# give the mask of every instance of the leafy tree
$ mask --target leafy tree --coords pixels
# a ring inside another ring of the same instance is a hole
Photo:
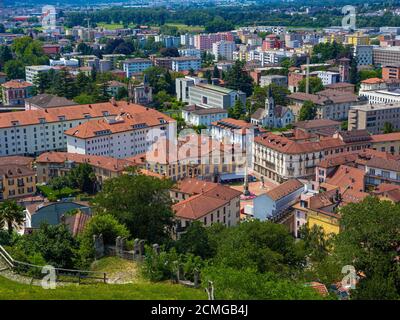
[[[208,233],[205,227],[199,221],[195,221],[188,227],[186,231],[177,242],[177,246],[178,252],[185,253],[190,253],[196,255],[194,256],[199,256],[204,259],[211,257],[213,253],[211,249],[208,237]]]
[[[104,244],[109,245],[114,245],[117,237],[129,237],[130,235],[125,225],[119,223],[115,217],[109,214],[97,214],[93,216],[85,227],[83,231],[79,236],[80,248],[79,247],[80,257],[82,261],[80,265],[85,266],[92,258],[93,260],[95,254],[94,249],[93,236],[102,234],[103,238]]]
[[[226,21],[223,17],[219,16],[216,16],[213,20],[206,23],[205,26],[205,31],[210,33],[214,33],[219,32],[232,30],[234,29],[234,25],[229,21]]]
[[[326,258],[329,252],[332,248],[332,239],[331,235],[326,235],[322,227],[315,225],[310,229],[306,224],[300,230],[300,236],[303,240],[305,245],[305,249],[311,260],[316,261],[321,261]]]
[[[160,55],[164,57],[179,57],[179,53],[177,48],[175,47],[170,47],[168,48],[161,48],[160,51]]]
[[[90,193],[94,193],[95,189],[95,187],[96,177],[92,166],[87,163],[82,163],[72,169],[69,173],[69,177],[72,182],[74,188],[78,188],[83,192]]]
[[[304,102],[300,110],[298,120],[301,121],[307,120],[311,120],[315,119],[316,113],[316,108],[315,104],[311,101],[308,100]]]
[[[335,250],[343,265],[353,265],[361,278],[352,296],[356,299],[399,299],[400,295],[400,279],[399,268],[397,260],[400,243],[400,239],[398,226],[400,225],[400,205],[387,201],[381,201],[377,198],[373,197],[368,197],[358,203],[351,203],[341,209],[340,232],[335,243]]]
[[[244,270],[249,268],[254,269],[261,273],[271,272],[283,275],[289,275],[300,270],[305,260],[304,250],[296,244],[293,238],[284,226],[268,222],[263,222],[256,220],[240,224],[240,225],[222,230],[219,239],[220,242],[216,250],[216,255],[213,260],[215,264],[233,268],[240,270]]]
[[[25,219],[24,208],[16,203],[14,200],[6,200],[0,204],[0,226],[4,225],[5,224],[7,225],[8,233],[11,235],[13,231],[13,226],[21,226],[25,221]]]
[[[215,65],[213,70],[212,77],[215,78],[220,78],[220,72],[217,66],[218,65]]]
[[[45,259],[46,263],[55,267],[66,268],[73,268],[77,257],[75,252],[78,248],[78,244],[68,229],[66,225],[62,224],[53,226],[46,224],[42,224],[39,229],[31,234],[22,236],[15,245],[17,250],[22,252],[27,256],[31,256],[35,254],[41,254],[39,255]]]
[[[6,62],[11,60],[12,58],[12,53],[9,47],[5,45],[1,45],[0,48],[0,66],[3,67]]]
[[[25,67],[23,63],[21,61],[17,60],[10,60],[5,63],[4,67],[4,71],[7,75],[8,80],[9,79],[23,79],[25,76]]]
[[[309,92],[310,94],[314,94],[324,89],[324,87],[322,83],[322,80],[318,77],[309,77]],[[298,84],[298,88],[300,92],[306,92],[306,79],[302,79]]]
[[[394,132],[393,131],[393,127],[392,123],[388,122],[385,122],[383,128],[383,133],[385,134]]]
[[[245,114],[245,109],[241,101],[239,99],[235,102],[234,106],[228,109],[228,116],[231,118],[238,119],[242,118]]]
[[[236,60],[234,65],[227,72],[225,78],[225,87],[235,90],[240,90],[244,92],[248,96],[252,95],[253,87],[253,79],[249,75],[244,69],[244,62]]]
[[[81,93],[81,94],[75,97],[74,97],[73,101],[79,104],[88,104],[95,103],[96,101],[96,97],[89,95],[85,93]]]
[[[120,222],[125,224],[133,237],[147,240],[151,243],[161,243],[170,237],[170,228],[172,227],[174,215],[171,206],[172,204],[169,195],[169,191],[173,184],[170,180],[157,178],[138,174],[133,170],[131,173],[105,181],[102,191],[95,197],[94,203],[98,212],[108,213],[116,217]]]
[[[212,266],[202,269],[202,282],[204,287],[207,287],[208,281],[212,281],[215,289],[215,299],[234,300],[314,300],[321,300],[324,298],[311,288],[306,286],[302,283],[297,283],[291,280],[279,278],[277,275],[270,273],[262,274],[258,273],[253,269],[238,270],[232,267],[222,266]]]

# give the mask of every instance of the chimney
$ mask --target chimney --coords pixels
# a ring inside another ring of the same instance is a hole
[[[112,96],[110,100],[110,101],[113,106],[117,106],[117,104],[114,96]]]

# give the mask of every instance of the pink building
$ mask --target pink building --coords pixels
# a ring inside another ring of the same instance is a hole
[[[285,43],[282,39],[281,41],[277,35],[268,35],[263,42],[262,47],[262,48],[264,51],[272,49],[279,49],[284,48],[285,44]]]
[[[228,41],[234,41],[234,37],[232,33],[230,32],[224,32],[222,33],[203,34],[195,35],[194,38],[194,44],[197,49],[202,50],[211,50],[212,48],[213,43],[215,43],[223,40]]]

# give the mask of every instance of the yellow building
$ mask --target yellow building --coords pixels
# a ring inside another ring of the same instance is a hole
[[[21,165],[16,165],[10,164],[6,166],[0,166],[0,200],[3,200],[16,198],[20,198],[34,195],[36,192],[36,172],[28,167]]]
[[[349,45],[354,45],[352,46],[361,45],[369,45],[370,43],[370,41],[369,36],[367,36],[360,32],[357,32],[357,33],[350,35],[346,35],[345,39],[345,43]]]
[[[322,227],[323,230],[326,235],[333,234],[338,234],[340,230],[339,226],[340,216],[339,214],[333,213],[316,210],[309,210],[307,214],[307,224],[309,228],[311,228],[315,225]]]

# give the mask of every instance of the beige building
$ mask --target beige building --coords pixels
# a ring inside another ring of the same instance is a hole
[[[193,221],[200,221],[206,226],[210,226],[214,223],[221,223],[226,226],[234,226],[238,224],[240,220],[240,198],[241,192],[226,186],[220,184],[202,181],[195,179],[185,179],[179,183],[175,189],[171,191],[171,198],[178,203],[173,204],[173,209],[176,215],[177,224],[176,227],[176,234],[178,238]]]
[[[97,182],[101,184],[105,179],[116,177],[125,172],[128,167],[136,165],[134,162],[123,159],[117,159],[109,157],[77,154],[62,152],[47,152],[42,154],[36,159],[37,175],[37,179],[39,183],[48,183],[52,178],[66,175],[71,169],[80,164],[86,163],[90,165],[93,169],[97,179]]]
[[[383,133],[383,131],[385,124],[390,124],[395,131],[400,130],[400,102],[396,103],[380,104],[371,104],[359,106],[354,107],[349,110],[348,123],[348,130],[357,130],[364,129],[368,130],[372,134],[376,134]]]

